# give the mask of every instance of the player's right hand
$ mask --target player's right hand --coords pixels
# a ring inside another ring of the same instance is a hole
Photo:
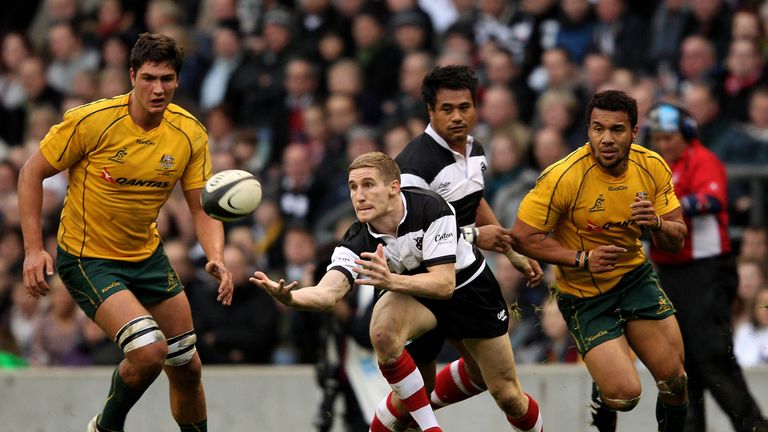
[[[266,291],[282,304],[286,306],[291,306],[293,301],[292,295],[291,291],[297,286],[298,282],[294,281],[287,285],[285,284],[285,280],[281,278],[278,282],[272,281],[264,272],[256,271],[253,276],[249,278],[250,282],[260,287]]]
[[[597,273],[607,272],[614,270],[617,262],[620,255],[627,252],[627,249],[612,245],[603,245],[591,250],[589,253],[588,266],[590,272]]]
[[[26,289],[29,296],[36,298],[47,295],[50,288],[45,278],[54,275],[54,262],[52,256],[46,251],[42,249],[26,253],[23,265],[23,284]]]

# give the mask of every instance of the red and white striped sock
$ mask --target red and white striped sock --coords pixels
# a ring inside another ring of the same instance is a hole
[[[402,413],[395,407],[391,400],[394,393],[390,392],[378,405],[373,419],[371,423],[370,432],[399,432],[405,428],[405,424],[410,422],[412,418],[408,412]]]
[[[521,432],[543,432],[543,422],[538,405],[535,399],[526,393],[528,400],[527,412],[521,417],[514,419],[507,415],[507,419],[516,431]]]
[[[426,393],[423,379],[410,354],[404,349],[402,353],[393,363],[386,365],[379,364],[380,370],[392,388],[394,392],[401,400],[423,432],[443,432],[438,424]]]
[[[452,362],[441,369],[436,376],[435,387],[431,394],[430,398],[432,406],[436,409],[465,400],[486,390],[483,386],[479,385],[472,381],[466,368],[463,357]]]

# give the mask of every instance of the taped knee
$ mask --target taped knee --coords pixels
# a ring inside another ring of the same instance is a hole
[[[165,337],[155,321],[151,316],[141,316],[132,320],[126,324],[118,331],[115,339],[122,350],[126,353],[153,343],[165,340]]]
[[[672,397],[680,396],[684,394],[686,390],[687,384],[687,374],[684,373],[683,375],[667,379],[668,380],[661,380],[657,382],[657,387],[660,394],[665,395]]]
[[[171,366],[180,366],[189,362],[196,351],[195,342],[196,344],[196,336],[193,330],[168,339],[168,353],[165,362],[166,365]]]
[[[639,396],[629,399],[614,399],[606,397],[605,395],[601,395],[601,398],[604,404],[610,408],[615,410],[624,412],[631,411],[639,402],[641,397]]]

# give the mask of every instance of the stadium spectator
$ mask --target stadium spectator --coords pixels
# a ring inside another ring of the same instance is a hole
[[[276,8],[266,12],[263,17],[263,28],[259,36],[261,51],[249,50],[245,59],[235,70],[230,77],[226,93],[225,100],[237,115],[235,122],[238,127],[264,128],[272,134],[271,128],[275,120],[275,111],[273,107],[279,104],[283,91],[283,77],[285,64],[294,53],[292,46],[295,26],[292,14],[287,9]],[[273,154],[274,162],[281,153]]]
[[[582,64],[589,50],[592,40],[592,35],[597,21],[595,15],[593,7],[589,0],[563,0],[559,1],[560,9],[556,22],[557,28],[554,39],[554,45],[545,47],[548,48],[561,47],[569,53],[569,57],[578,65]]]
[[[741,234],[739,251],[738,252],[739,259],[743,259],[756,260],[764,268],[768,268],[768,230],[762,226],[746,226]]]
[[[621,91],[609,90],[595,95],[587,107],[589,143],[547,168],[521,204],[513,230],[513,244],[525,254],[557,266],[558,304],[594,381],[592,422],[602,432],[616,430],[616,410],[629,411],[639,403],[641,389],[634,356],[630,355],[630,346],[653,375],[659,390],[657,401],[657,420],[660,431],[682,431],[685,425],[687,406],[686,378],[683,363],[683,344],[673,307],[660,287],[652,267],[640,247],[641,230],[650,229],[653,241],[659,248],[672,252],[680,250],[687,231],[667,166],[659,158],[633,143],[637,133],[637,109],[635,101]]]
[[[655,264],[660,281],[676,310],[676,316],[684,342],[689,404],[686,431],[706,430],[704,403],[704,392],[708,391],[731,421],[735,430],[751,430],[768,428],[768,422],[763,421],[758,407],[750,393],[740,368],[733,355],[733,336],[729,309],[722,306],[732,304],[737,290],[738,278],[735,257],[732,253],[728,230],[728,208],[726,170],[722,162],[698,140],[693,121],[684,109],[666,102],[653,106],[648,115],[648,126],[653,147],[664,159],[672,170],[676,195],[681,204],[685,223],[689,227],[683,249],[673,254],[651,245],[651,257]]]
[[[372,7],[365,7],[352,19],[353,57],[359,64],[365,78],[365,87],[373,91],[378,99],[383,101],[392,97],[398,89],[398,72],[402,59],[402,54],[396,45],[391,42],[387,35],[384,18],[381,12]]]
[[[32,297],[27,295],[25,287],[21,281],[16,281],[11,288],[11,306],[7,314],[4,318],[4,327],[9,329],[19,355],[27,360],[31,357],[33,344],[35,335],[43,320],[45,313],[45,306],[39,298]]]
[[[684,38],[679,48],[680,52],[677,63],[678,72],[673,82],[663,84],[668,89],[685,95],[689,92],[692,86],[699,85],[705,85],[713,78],[718,69],[718,59],[714,44],[708,39],[702,35],[694,34]]]
[[[61,93],[68,94],[73,92],[73,82],[78,72],[85,71],[95,71],[99,65],[99,55],[97,51],[83,45],[80,33],[73,23],[64,21],[53,24],[48,30],[48,44],[51,61],[47,69],[47,78],[50,85]]]
[[[726,56],[731,38],[731,22],[733,12],[729,3],[724,0],[693,0],[689,2],[691,13],[690,18],[685,24],[683,28],[683,36],[686,37],[692,34],[697,34],[705,37],[709,40],[714,43],[718,58],[722,59]]]
[[[592,49],[609,56],[616,67],[643,71],[646,67],[648,47],[650,40],[648,28],[648,24],[635,15],[627,6],[628,0],[598,0],[595,6],[598,22],[593,35]]]
[[[740,258],[737,265],[738,281],[738,285],[735,298],[731,305],[730,315],[733,328],[738,327],[749,321],[752,312],[753,304],[753,300],[758,290],[766,284],[766,271],[761,262],[750,258]]]
[[[227,86],[231,76],[242,60],[243,56],[240,35],[237,28],[231,25],[220,24],[214,31],[212,37],[212,59],[209,66],[204,75],[200,84],[200,108],[205,112],[222,103],[226,94]]]
[[[691,84],[683,96],[683,104],[689,112],[691,116],[696,123],[698,136],[704,146],[714,151],[723,162],[729,163],[717,149],[721,146],[725,138],[730,132],[733,127],[733,122],[724,115],[720,115],[723,109],[722,105],[715,94],[711,85],[704,82]]]
[[[20,64],[31,54],[29,43],[22,33],[10,32],[3,36],[0,42],[0,116],[4,119],[0,124],[0,140],[15,145],[22,143],[25,116],[24,105],[26,97],[24,87],[21,82],[20,71]]]
[[[501,85],[492,85],[486,89],[479,106],[479,121],[472,132],[474,137],[480,142],[487,143],[490,159],[492,159],[492,137],[499,133],[508,135],[515,145],[520,147],[519,151],[523,154],[527,153],[530,147],[531,137],[530,127],[520,119],[518,106],[513,92],[509,87]],[[489,197],[494,196],[489,193]]]
[[[582,81],[586,87],[587,93],[592,94],[596,93],[600,89],[604,87],[610,80],[613,74],[614,66],[610,56],[602,53],[594,52],[590,52],[585,56],[582,72]]]
[[[656,7],[650,25],[651,36],[648,54],[648,60],[657,66],[653,72],[660,73],[670,72],[676,68],[680,54],[681,42],[683,38],[683,27],[690,18],[691,12],[686,0],[661,0]]]
[[[29,358],[30,364],[36,366],[75,366],[89,364],[91,359],[78,350],[84,326],[87,319],[70,295],[60,278],[56,277],[50,282],[51,291],[50,305],[46,310],[34,335]]]
[[[765,60],[756,41],[745,39],[738,39],[731,43],[724,63],[726,68],[716,77],[716,92],[723,108],[721,115],[736,121],[748,121],[748,101],[751,94],[759,85],[765,81]]]
[[[738,326],[734,331],[734,354],[739,364],[743,367],[748,368],[768,364],[768,288],[763,287],[757,292],[753,301],[750,319],[746,322]]]
[[[532,152],[534,166],[541,171],[564,157],[572,150],[561,134],[556,128],[550,127],[543,127],[537,131],[533,139]]]
[[[194,320],[197,331],[200,336],[198,347],[201,359],[204,363],[223,364],[266,364],[272,362],[272,355],[277,343],[280,314],[273,299],[261,290],[253,289],[247,281],[253,270],[250,254],[228,241],[228,245],[224,248],[224,259],[233,276],[235,292],[232,306],[226,307],[215,302],[216,286],[211,284],[203,284],[204,294],[200,298],[205,304],[198,304],[199,308]]]
[[[583,145],[584,129],[584,123],[579,121],[580,115],[578,108],[578,100],[571,91],[556,89],[551,89],[546,91],[536,100],[536,113],[533,122],[534,128],[538,129],[543,128],[553,128],[560,133],[570,149],[575,149]]]
[[[395,118],[393,121],[405,122],[414,117],[422,118],[426,121],[427,115],[423,108],[421,97],[421,83],[424,77],[433,67],[434,58],[431,54],[421,51],[407,53],[403,59],[399,73],[399,90],[392,99],[392,103],[384,108],[385,113]]]
[[[55,267],[81,308],[121,346],[126,356],[113,374],[110,394],[103,411],[89,422],[88,431],[95,432],[105,427],[111,430],[122,430],[128,411],[164,369],[170,382],[172,413],[181,430],[206,430],[205,398],[201,381],[201,363],[193,345],[196,339],[187,298],[181,284],[163,252],[155,222],[158,212],[180,179],[198,239],[209,259],[204,268],[220,281],[217,300],[230,305],[232,294],[231,275],[222,262],[224,235],[221,223],[206,216],[200,203],[201,189],[211,173],[210,158],[205,130],[190,114],[171,102],[177,85],[183,54],[175,41],[167,36],[144,33],[131,51],[131,79],[134,89],[130,95],[100,101],[69,111],[63,122],[54,126],[22,168],[19,181],[19,198],[25,247],[24,287],[31,298],[36,300],[50,290],[45,278],[53,274],[55,260],[44,248],[40,223],[43,180],[65,170],[77,181],[70,182],[64,214],[81,214],[82,218],[63,218]],[[163,173],[168,183],[146,180],[157,176],[157,170]],[[72,195],[82,196],[86,188],[95,192],[84,199],[70,199]],[[84,242],[84,224],[103,230],[89,228],[88,242]],[[103,163],[80,164],[85,157]],[[89,147],[96,141],[103,143],[95,152]],[[93,220],[113,220],[107,227]],[[95,285],[104,289],[92,290],[84,287]],[[140,186],[149,182],[156,187]],[[110,159],[115,165],[104,165]]]

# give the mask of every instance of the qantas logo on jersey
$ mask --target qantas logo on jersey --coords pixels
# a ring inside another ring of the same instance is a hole
[[[602,232],[608,230],[615,229],[624,229],[636,223],[632,220],[623,220],[625,221],[613,222],[607,222],[600,226],[590,221],[588,221],[586,226],[587,230],[595,232]]]
[[[155,188],[166,188],[170,186],[170,182],[166,181],[147,180],[137,179],[130,179],[122,177],[115,180],[119,185],[130,186],[137,186]]]
[[[99,177],[105,180],[106,182],[111,183],[115,183],[115,179],[112,176],[108,171],[106,167],[102,169],[102,171]]]

